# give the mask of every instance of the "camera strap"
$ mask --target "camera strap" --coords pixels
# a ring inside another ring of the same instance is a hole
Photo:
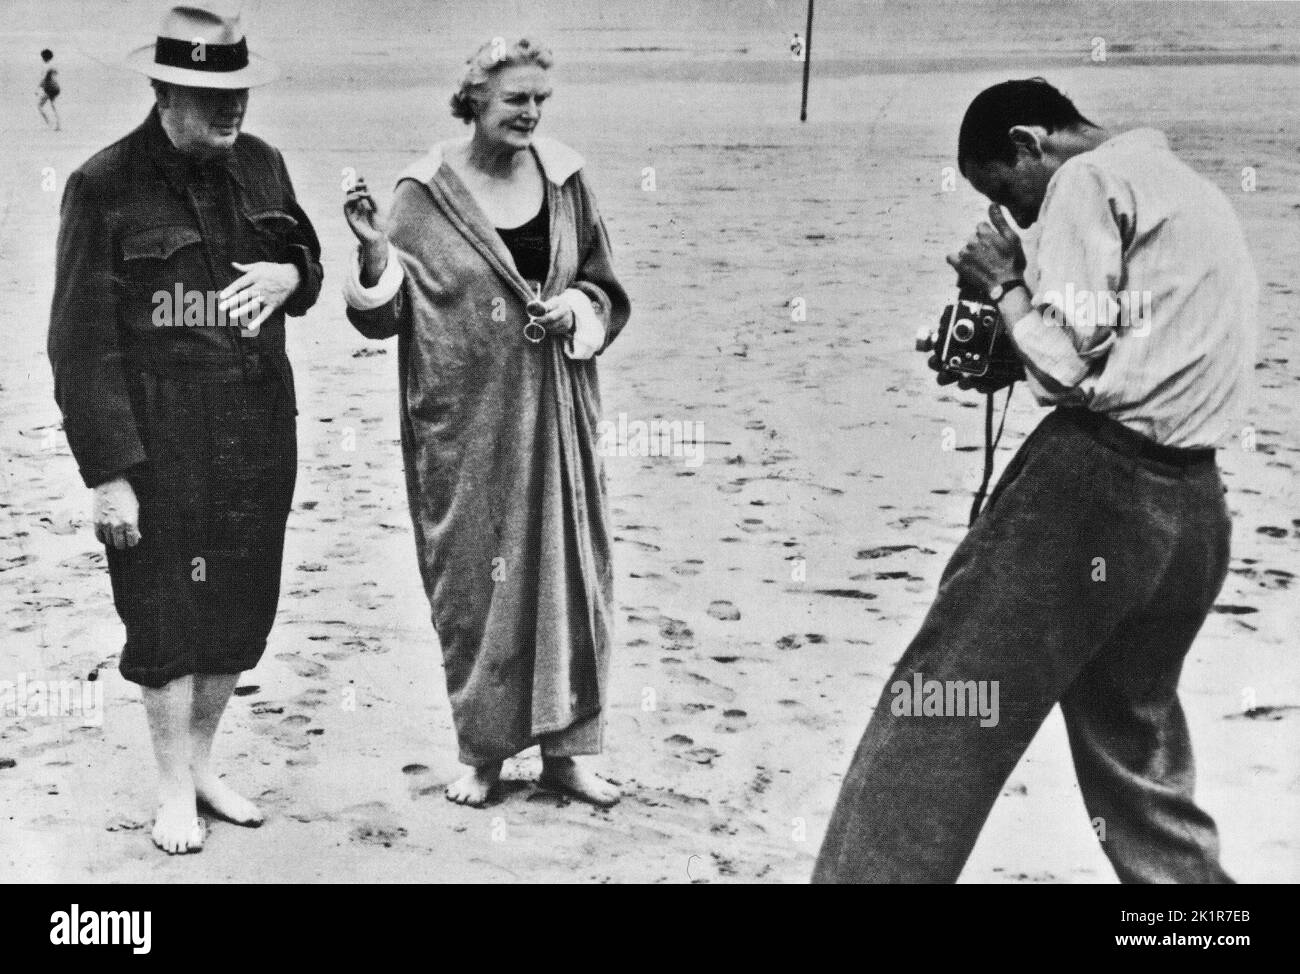
[[[1002,414],[995,436],[993,428],[993,420],[995,405],[995,392],[986,393],[985,428],[985,460],[982,481],[974,497],[968,525],[974,525],[980,513],[987,493],[993,470],[995,453],[1002,436],[1010,400],[1015,382],[1007,386],[1007,396],[1003,406]]]

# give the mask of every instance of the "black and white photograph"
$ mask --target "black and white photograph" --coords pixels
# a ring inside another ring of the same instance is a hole
[[[1300,4],[1278,0],[439,0],[12,0],[0,7],[6,164],[0,180],[0,265],[4,278],[0,493],[0,882],[118,888],[146,884],[689,884],[1262,885],[1300,882],[1300,481],[1300,140]],[[109,943],[110,929],[71,898],[36,936],[55,945]],[[1116,910],[1093,924],[1099,937],[1150,933],[1154,919]],[[1246,918],[1218,917],[1216,950],[1251,944]]]

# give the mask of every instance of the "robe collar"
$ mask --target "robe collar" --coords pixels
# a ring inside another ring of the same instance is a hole
[[[499,275],[526,302],[534,298],[518,271],[504,242],[489,223],[467,188],[450,167],[443,173],[444,150],[450,143],[443,142],[437,145],[422,159],[408,167],[398,178],[397,183],[410,179],[423,185],[451,222]],[[559,214],[562,186],[583,167],[584,161],[576,151],[555,140],[538,138],[533,141],[532,148],[544,174],[546,197],[550,213],[551,258],[546,281],[543,285],[543,297],[552,296],[551,287],[559,257],[555,230]]]
[[[533,140],[532,146],[545,178],[557,187],[561,186],[585,165],[583,157],[570,147],[556,140],[544,137],[538,137]],[[446,148],[452,143],[444,142],[434,146],[426,156],[409,166],[399,175],[397,183],[408,178],[427,185],[432,182],[442,165]]]

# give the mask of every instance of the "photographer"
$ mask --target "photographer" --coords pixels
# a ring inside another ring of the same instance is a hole
[[[1214,452],[1239,430],[1254,366],[1256,282],[1242,230],[1224,194],[1175,157],[1162,133],[1147,128],[1113,135],[1081,116],[1071,101],[1042,79],[1004,82],[981,93],[967,110],[959,136],[959,169],[991,203],[990,216],[961,251],[947,258],[965,285],[985,291],[1006,322],[1038,402],[1056,407],[1024,442],[942,575],[936,600],[887,686],[848,770],[814,874],[814,882],[955,882],[1004,783],[1053,706],[1061,702],[1083,799],[1121,882],[1231,883],[1219,863],[1216,826],[1194,802],[1192,748],[1176,689],[1183,661],[1219,591],[1228,568],[1230,524]],[[1001,715],[990,727],[976,716],[897,714],[892,687],[920,675],[924,680],[985,682],[1001,691]],[[1001,207],[1022,227],[1042,223],[1032,267]],[[959,380],[933,359],[941,384]]]

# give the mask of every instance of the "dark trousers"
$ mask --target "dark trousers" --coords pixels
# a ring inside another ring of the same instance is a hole
[[[952,556],[928,615],[887,684],[846,775],[815,870],[813,882],[955,882],[1004,783],[1051,709],[1060,701],[1083,798],[1103,848],[1122,882],[1231,883],[1219,864],[1217,835],[1212,819],[1194,804],[1192,744],[1176,690],[1183,660],[1223,584],[1229,561],[1230,524],[1214,453],[1165,450],[1108,419],[1077,409],[1057,409],[1034,430],[1007,468],[985,509]],[[897,682],[913,683],[914,675],[937,681],[998,681],[998,722],[967,716],[911,714]]]

